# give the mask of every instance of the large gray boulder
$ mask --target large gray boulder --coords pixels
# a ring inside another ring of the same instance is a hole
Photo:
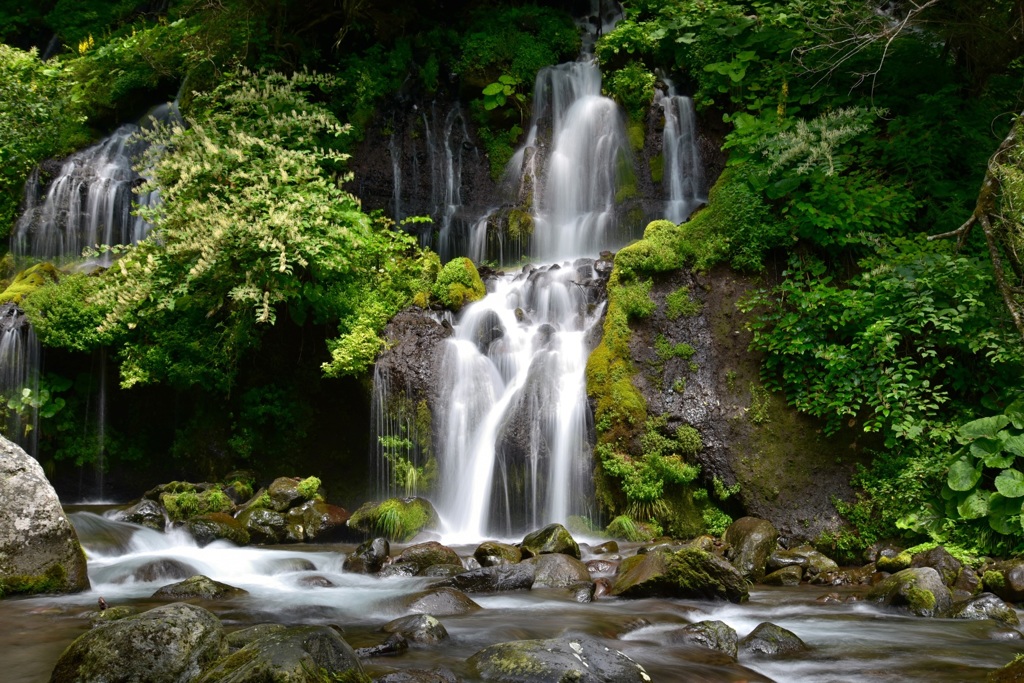
[[[759,582],[764,576],[768,561],[776,547],[779,536],[777,529],[768,521],[752,517],[744,517],[732,523],[725,532],[724,539],[729,546],[727,557],[746,579]]]
[[[271,632],[250,642],[235,652],[219,661],[200,679],[200,683],[255,683],[259,682],[290,683],[313,683],[326,680],[364,680],[362,667],[353,649],[329,626],[299,626]]]
[[[90,588],[86,567],[86,559],[74,528],[63,511],[56,493],[37,461],[12,442],[0,436],[0,595],[20,593],[77,592]]]
[[[495,644],[476,653],[466,662],[475,680],[523,683],[558,683],[569,681],[580,683],[649,683],[651,679],[642,666],[624,654],[606,647],[597,641],[582,637],[565,637],[549,640],[524,640]]]
[[[184,603],[175,603],[156,608],[135,616],[127,617],[89,631],[78,638],[64,651],[52,672],[50,683],[183,683],[197,679],[205,669],[228,651],[221,623],[212,613],[200,607]]]

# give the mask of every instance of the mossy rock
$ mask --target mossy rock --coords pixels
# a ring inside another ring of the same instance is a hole
[[[653,552],[628,558],[621,563],[611,591],[612,595],[635,598],[650,597],[664,597],[690,599],[724,599],[736,603],[745,602],[749,597],[746,580],[730,563],[714,555],[694,547],[685,547],[675,551]]]
[[[670,633],[670,642],[675,643],[682,643],[696,645],[725,653],[732,658],[736,658],[738,651],[738,634],[732,627],[721,621],[707,620],[690,624]]]
[[[481,567],[485,567],[519,563],[522,558],[522,553],[520,549],[512,545],[503,543],[496,541],[486,541],[478,546],[474,552],[474,557]]]
[[[226,540],[238,546],[248,545],[250,541],[250,536],[243,523],[228,514],[220,512],[203,515],[189,520],[184,524],[199,546],[203,547],[217,540]]]
[[[579,683],[596,683],[608,681],[619,683],[649,683],[651,679],[641,665],[622,653],[608,648],[596,641],[585,637],[567,637],[547,640],[524,640],[495,644],[481,650],[467,660],[468,669],[475,680],[526,683],[544,683],[556,681],[573,681]]]
[[[186,521],[195,517],[213,513],[226,513],[234,510],[235,504],[216,484],[204,490],[183,490],[179,492],[165,491],[159,494],[159,501],[173,521]]]
[[[436,587],[406,596],[401,599],[401,606],[410,613],[427,614],[438,616],[451,616],[468,614],[481,610],[481,606],[471,599],[461,591],[450,587]]]
[[[182,603],[176,603],[149,610],[141,614],[120,619],[88,632],[78,638],[63,652],[50,677],[52,683],[90,683],[102,681],[145,681],[149,683],[175,683],[194,680],[215,661],[227,653],[227,648],[221,623],[212,613],[198,606]]]
[[[747,580],[758,581],[764,577],[769,558],[776,549],[779,533],[769,521],[752,517],[743,517],[732,523],[725,531],[724,540],[729,545],[728,556],[732,563]]]
[[[523,557],[528,558],[551,553],[562,553],[580,560],[581,554],[578,544],[567,529],[560,524],[555,523],[547,526],[542,529],[532,532],[525,537],[520,545]]]
[[[389,541],[402,543],[407,542],[423,530],[431,528],[438,522],[437,514],[430,502],[422,498],[392,498],[379,503],[369,502],[360,507],[351,517],[348,522],[349,526],[369,535],[385,536]]]
[[[238,514],[237,519],[243,526],[249,535],[251,543],[264,544],[276,544],[285,542],[289,534],[289,525],[283,514],[263,507],[251,507]]]
[[[793,565],[776,570],[765,575],[760,582],[765,585],[776,586],[795,586],[800,584],[803,576],[803,569],[797,565]]]
[[[384,625],[381,630],[387,633],[400,633],[408,642],[430,645],[437,644],[449,639],[449,635],[446,629],[434,616],[427,614],[414,614],[391,621]]]
[[[876,567],[878,571],[882,571],[890,573],[896,573],[901,571],[910,567],[913,561],[913,557],[905,551],[895,555],[883,555],[878,557],[876,561]]]
[[[1016,612],[1013,608],[997,596],[991,593],[982,593],[967,600],[954,603],[948,614],[949,618],[975,620],[992,619],[1005,625],[1015,628],[1020,627],[1020,622]]]
[[[250,683],[256,681],[273,681],[277,683],[306,683],[313,680],[350,681],[368,681],[354,649],[330,626],[299,626],[270,632],[248,643],[235,652],[217,662],[198,680],[202,683]]]
[[[249,594],[246,590],[216,581],[202,575],[197,575],[176,583],[165,586],[157,590],[152,597],[160,599],[186,600],[191,599],[201,599],[212,600],[236,597]]]
[[[867,598],[885,605],[905,608],[915,615],[924,617],[943,616],[949,611],[952,603],[951,593],[936,570],[929,567],[905,569],[885,579],[868,593]]]
[[[432,289],[433,296],[444,306],[454,311],[460,310],[465,304],[482,299],[486,294],[486,289],[478,272],[471,260],[465,257],[458,257],[449,262],[442,268]]]
[[[456,564],[461,566],[461,561],[458,554],[454,550],[435,541],[424,542],[410,546],[403,551],[395,561],[396,564],[405,563],[410,564],[415,568],[413,575],[418,574],[430,567],[436,565],[445,565]]]
[[[809,650],[808,646],[794,633],[784,628],[769,622],[763,622],[739,642],[739,649],[746,654],[758,657],[781,657],[798,655]]]
[[[21,303],[24,298],[49,283],[56,282],[60,279],[60,272],[52,263],[44,262],[32,266],[18,273],[4,291],[0,293],[0,303]]]
[[[138,612],[134,607],[126,606],[115,606],[93,612],[89,614],[90,626],[93,628],[99,627],[121,619],[136,615]]]

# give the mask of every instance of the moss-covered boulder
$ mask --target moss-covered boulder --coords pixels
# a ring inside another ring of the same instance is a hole
[[[792,566],[799,566],[803,571],[804,577],[808,579],[836,572],[839,570],[838,564],[822,553],[807,545],[786,550],[777,548],[771,555],[768,562],[768,569],[775,570]]]
[[[726,556],[747,580],[758,581],[764,577],[767,563],[777,544],[779,533],[769,521],[753,517],[743,517],[732,523],[725,531],[724,540],[729,546]]]
[[[346,557],[343,563],[343,569],[348,572],[367,574],[375,574],[381,571],[390,554],[390,545],[386,538],[374,538],[359,545],[353,553]]]
[[[985,590],[993,593],[1004,600],[1012,602],[1019,602],[1024,600],[1024,560],[1017,559],[1000,562],[985,568],[982,579]]]
[[[503,543],[496,541],[485,541],[478,546],[474,552],[474,557],[481,567],[485,567],[518,563],[522,558],[522,553],[520,549],[512,545]]]
[[[133,569],[127,575],[112,578],[110,582],[119,584],[130,581],[139,583],[186,579],[199,574],[198,570],[188,563],[172,558],[159,558],[144,562]]]
[[[406,564],[414,566],[413,575],[420,574],[430,567],[437,565],[461,565],[461,560],[459,556],[454,550],[435,541],[424,542],[407,547],[395,560],[395,564]]]
[[[992,619],[1005,625],[1018,628],[1020,622],[1016,612],[1013,608],[997,596],[991,593],[982,593],[967,600],[954,602],[946,616],[957,619],[979,620]]]
[[[305,502],[315,500],[319,495],[322,499],[320,478],[314,477],[308,477],[304,479],[296,477],[279,477],[273,481],[267,489],[270,509],[280,512],[284,512]]]
[[[649,683],[651,679],[642,666],[624,654],[606,647],[596,640],[582,637],[565,637],[546,640],[520,640],[492,645],[474,654],[467,662],[468,671],[476,680],[524,683],[553,683],[567,681],[582,683],[603,683],[611,681],[618,683]]]
[[[769,622],[763,622],[739,642],[739,650],[748,655],[759,657],[781,657],[797,655],[809,650],[806,644],[794,633],[784,628]]]
[[[674,552],[654,552],[628,558],[621,563],[611,591],[612,595],[627,597],[662,597],[712,599],[723,599],[737,603],[746,601],[749,596],[746,580],[729,562],[697,548],[686,547]]]
[[[527,535],[520,545],[523,558],[535,557],[543,554],[558,553],[569,555],[577,559],[582,558],[579,546],[567,529],[560,524],[554,523]]]
[[[386,624],[380,629],[384,632],[401,634],[408,642],[426,645],[435,645],[449,639],[449,634],[443,625],[434,616],[427,614],[414,614],[391,621]]]
[[[248,591],[219,582],[202,575],[197,575],[176,583],[162,587],[153,594],[153,598],[179,600],[198,599],[215,600],[247,595]]]
[[[271,632],[248,643],[235,652],[217,662],[199,679],[199,683],[253,683],[259,681],[279,683],[310,683],[323,680],[366,680],[362,667],[354,651],[333,628],[326,626],[299,626]]]
[[[987,679],[988,683],[1024,683],[1024,658],[1019,656],[1005,666],[989,674]]]
[[[241,629],[227,634],[227,642],[230,649],[235,650],[239,649],[258,639],[268,635],[286,630],[287,627],[282,624],[270,623],[262,623]]]
[[[262,507],[252,506],[239,513],[236,519],[244,528],[249,535],[251,543],[266,545],[283,543],[290,539],[296,542],[303,540],[301,535],[296,539],[290,531],[289,523],[282,513]]]
[[[382,536],[393,542],[405,543],[410,540],[423,530],[433,528],[437,523],[438,517],[431,503],[425,499],[417,497],[410,498],[393,498],[380,502],[367,502],[354,513],[348,521],[349,526],[369,535]]]
[[[487,292],[478,271],[471,260],[465,257],[457,257],[445,265],[440,272],[432,289],[433,296],[444,306],[454,311],[458,311],[466,304],[483,298]]]
[[[353,534],[347,523],[350,515],[344,508],[326,503],[318,500],[311,500],[289,510],[287,516],[291,525],[302,527],[305,541],[319,543],[334,542],[350,538]]]
[[[199,546],[203,547],[217,540],[225,540],[240,546],[248,545],[250,541],[250,535],[243,523],[227,513],[219,512],[199,516],[188,520],[184,525]]]
[[[119,605],[92,612],[88,616],[91,628],[96,628],[121,619],[136,615],[138,612],[134,607]]]
[[[911,567],[931,567],[937,571],[946,585],[952,587],[956,582],[963,568],[962,563],[954,557],[942,546],[938,546],[929,550],[917,553],[912,556]]]
[[[38,462],[15,444],[0,436],[0,595],[43,593],[63,593],[87,590],[90,586],[86,568],[86,559],[75,530],[62,508],[57,495]]]
[[[51,683],[126,683],[138,681],[149,683],[178,683],[197,679],[205,669],[226,653],[226,643],[221,623],[212,613],[200,607],[181,602],[155,608],[141,614],[120,619],[86,633],[75,640],[62,654],[51,675]]]
[[[803,574],[803,570],[799,565],[795,565],[776,570],[765,575],[761,580],[764,585],[777,586],[795,586],[800,584]]]
[[[690,624],[669,633],[669,640],[673,643],[681,643],[699,646],[722,652],[734,658],[738,655],[738,634],[734,629],[722,621],[708,620]]]
[[[905,569],[883,580],[868,593],[867,599],[889,606],[906,608],[913,614],[924,617],[941,616],[948,612],[952,603],[950,592],[935,569],[929,567]]]
[[[409,613],[426,614],[437,616],[450,616],[467,614],[478,611],[482,608],[461,591],[450,587],[436,587],[426,590],[411,594],[400,599],[400,606]]]

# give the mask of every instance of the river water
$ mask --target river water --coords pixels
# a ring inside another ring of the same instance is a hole
[[[374,677],[396,669],[445,667],[461,675],[464,660],[487,645],[511,640],[555,637],[569,633],[585,633],[641,662],[654,681],[760,681],[797,682],[854,681],[982,681],[990,671],[1007,663],[1024,646],[1020,634],[992,622],[915,618],[862,602],[822,603],[816,599],[837,589],[806,585],[792,588],[754,588],[746,605],[696,600],[603,598],[589,604],[578,604],[561,591],[541,590],[470,596],[484,609],[469,615],[440,618],[452,638],[433,648],[413,648],[399,656],[363,660],[367,672]],[[88,554],[91,591],[75,595],[7,599],[0,602],[0,646],[6,683],[45,682],[62,650],[90,627],[88,618],[100,595],[111,605],[130,605],[142,610],[162,604],[149,596],[172,579],[138,582],[124,580],[140,565],[159,558],[179,561],[214,579],[249,590],[249,596],[200,604],[220,616],[229,631],[261,622],[338,625],[352,647],[369,647],[384,641],[380,626],[405,613],[398,600],[437,579],[378,578],[344,572],[341,566],[351,544],[238,548],[221,541],[199,549],[184,532],[161,533],[80,511],[71,515]],[[810,653],[797,659],[771,661],[750,659],[741,654],[738,663],[719,653],[670,642],[672,628],[704,619],[722,620],[743,636],[765,620],[796,632],[810,647]],[[336,586],[327,588],[303,586],[303,578],[324,577]],[[452,546],[466,560],[471,559],[476,543]],[[842,596],[859,595],[862,588],[838,588]],[[622,557],[634,553],[635,547],[621,546]],[[392,546],[393,557],[403,546]]]

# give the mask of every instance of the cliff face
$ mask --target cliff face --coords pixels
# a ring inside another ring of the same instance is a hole
[[[781,396],[769,393],[760,382],[761,356],[747,350],[752,334],[744,329],[746,315],[736,309],[736,302],[759,283],[755,277],[738,275],[727,267],[718,267],[705,275],[679,270],[655,281],[651,294],[658,307],[650,317],[631,326],[630,352],[637,373],[633,381],[648,403],[648,415],[667,415],[670,430],[685,423],[698,429],[705,447],[694,458],[702,467],[701,479],[709,484],[715,476],[727,486],[739,485],[738,500],[740,509],[732,510],[770,520],[788,539],[809,539],[843,526],[832,499],[852,500],[854,494],[848,483],[857,463],[867,459],[857,433],[847,431],[827,438],[816,421],[789,408]],[[668,319],[666,297],[686,286],[693,301],[701,303],[699,314]],[[688,344],[695,350],[691,358],[672,357],[664,361],[656,349],[667,345]]]

